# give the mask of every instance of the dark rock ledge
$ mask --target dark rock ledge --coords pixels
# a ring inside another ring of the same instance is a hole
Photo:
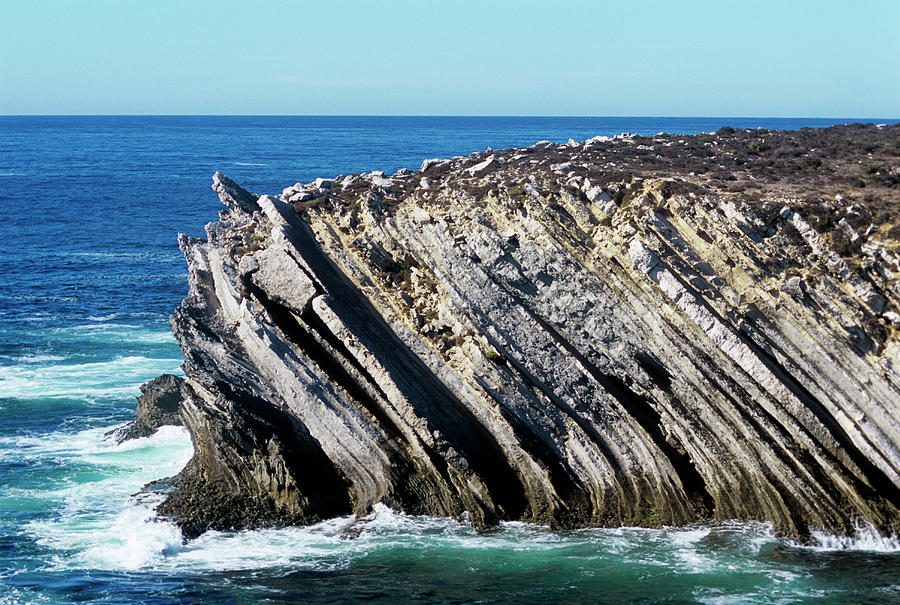
[[[141,394],[137,399],[137,406],[132,421],[126,425],[112,432],[114,437],[120,442],[132,439],[147,437],[153,434],[162,426],[181,426],[180,405],[187,395],[184,379],[170,374],[164,374],[140,386]]]
[[[365,515],[377,501],[409,513],[468,517],[478,528],[515,518],[560,528],[631,525],[654,526],[732,519],[771,521],[780,533],[802,538],[815,528],[850,534],[862,523],[890,535],[900,529],[900,252],[896,239],[900,202],[900,127],[848,126],[795,132],[723,130],[709,135],[599,138],[423,162],[422,170],[348,175],[290,187],[277,196],[256,196],[217,173],[213,185],[227,209],[202,240],[180,236],[190,273],[190,292],[170,322],[187,360],[182,415],[196,452],[158,512],[174,519],[189,538],[213,529],[308,523],[341,514]]]

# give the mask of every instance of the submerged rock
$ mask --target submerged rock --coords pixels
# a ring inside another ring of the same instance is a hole
[[[900,530],[900,341],[894,319],[900,309],[900,256],[891,235],[900,201],[896,183],[871,178],[864,197],[828,205],[864,153],[896,167],[900,127],[847,127],[796,133],[768,133],[760,147],[757,130],[688,137],[597,137],[585,144],[541,145],[422,164],[430,186],[422,188],[422,174],[365,175],[306,204],[251,194],[217,172],[213,186],[230,212],[207,226],[207,239],[179,238],[189,266],[190,292],[171,320],[184,353],[188,392],[181,409],[196,451],[160,512],[175,519],[190,538],[206,530],[303,523],[341,514],[366,515],[377,502],[410,513],[467,517],[479,528],[504,520],[525,520],[555,527],[657,525],[731,519],[771,521],[783,534],[802,537],[819,528],[847,534],[864,522],[889,535]],[[816,148],[829,159],[829,170],[783,165],[764,152],[791,145]],[[751,149],[737,165],[729,148]],[[719,182],[720,165],[738,176]]]

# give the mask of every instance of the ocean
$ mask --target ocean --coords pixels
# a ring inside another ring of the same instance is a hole
[[[175,240],[178,232],[201,237],[205,223],[216,219],[220,204],[209,186],[217,169],[252,191],[273,194],[298,181],[370,170],[417,169],[423,158],[455,156],[482,150],[621,133],[699,133],[725,126],[777,128],[817,127],[857,120],[723,118],[235,117],[0,117],[0,603],[223,603],[368,602],[795,603],[900,603],[900,542],[862,531],[855,541],[819,534],[816,546],[802,546],[778,539],[766,523],[738,523],[653,530],[626,528],[558,532],[512,522],[485,533],[449,519],[409,516],[381,507],[363,523],[359,537],[345,540],[341,532],[350,519],[338,518],[310,527],[207,534],[186,544],[176,526],[153,517],[154,497],[135,495],[147,481],[176,474],[192,454],[186,431],[168,426],[151,437],[118,444],[106,434],[131,419],[139,384],[162,373],[180,373],[181,353],[168,329],[168,317],[187,291],[187,272]]]

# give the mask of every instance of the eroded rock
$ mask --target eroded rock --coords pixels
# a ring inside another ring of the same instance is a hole
[[[184,379],[170,374],[164,374],[140,386],[141,394],[137,399],[137,405],[133,420],[127,425],[116,432],[116,437],[120,442],[132,439],[151,436],[162,426],[181,426],[180,406],[185,396],[184,385]]]
[[[771,521],[779,532],[803,538],[814,528],[846,533],[865,522],[887,535],[900,530],[900,340],[893,319],[900,307],[895,243],[887,237],[894,224],[860,227],[860,216],[876,217],[876,205],[845,200],[827,210],[789,194],[816,189],[833,201],[835,184],[827,172],[805,172],[789,183],[767,177],[764,146],[817,145],[837,170],[859,170],[857,148],[889,164],[900,129],[849,126],[807,133],[771,133],[759,144],[759,133],[735,131],[689,137],[619,135],[563,145],[541,142],[530,148],[423,162],[422,174],[350,176],[308,205],[249,193],[217,174],[214,187],[231,211],[207,228],[207,240],[181,237],[190,275],[190,293],[171,321],[184,353],[189,393],[183,412],[196,452],[161,512],[174,517],[190,537],[205,530],[309,522],[349,512],[364,516],[378,502],[411,513],[463,516],[480,528],[513,518],[556,527],[682,524],[695,521],[739,519]],[[706,174],[730,163],[728,150],[749,140],[755,146],[738,169],[755,193],[725,189]],[[885,207],[898,207],[900,197],[887,179],[866,188]],[[840,139],[843,151],[828,155],[831,141]]]

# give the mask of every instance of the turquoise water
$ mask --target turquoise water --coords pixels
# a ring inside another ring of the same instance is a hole
[[[177,528],[152,516],[156,496],[135,495],[149,481],[177,473],[192,453],[185,430],[167,427],[154,436],[118,445],[105,434],[129,420],[139,384],[164,372],[180,373],[181,354],[168,330],[168,316],[186,292],[186,271],[176,244],[177,231],[201,236],[204,222],[215,219],[219,205],[209,186],[211,174],[218,169],[258,192],[277,192],[294,182],[342,172],[417,167],[424,157],[444,157],[485,149],[630,131],[687,133],[714,130],[723,125],[795,128],[843,121],[731,119],[608,118],[0,118],[0,421],[0,603],[136,602],[153,603],[200,602],[251,603],[376,601],[457,602],[602,602],[685,603],[900,602],[900,543],[861,530],[855,541],[817,535],[817,545],[801,547],[775,538],[764,523],[654,530],[624,529],[554,533],[538,527],[509,523],[483,535],[453,520],[405,516],[381,507],[349,539],[344,531],[351,519],[334,519],[313,527],[209,534],[185,544]]]

